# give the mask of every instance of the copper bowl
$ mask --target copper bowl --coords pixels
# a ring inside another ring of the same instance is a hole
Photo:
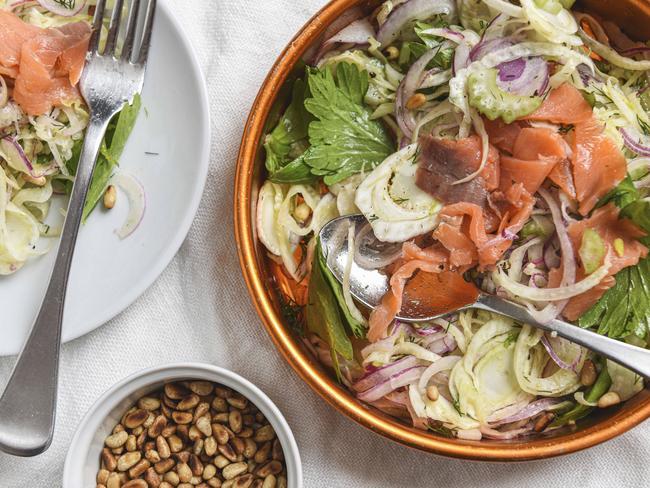
[[[295,336],[282,317],[277,294],[278,270],[271,265],[262,246],[257,240],[254,217],[258,189],[264,178],[264,153],[261,142],[268,128],[273,125],[288,99],[290,83],[301,71],[302,59],[306,52],[318,45],[327,26],[348,9],[359,6],[369,12],[381,2],[377,0],[333,0],[312,18],[285,48],[266,78],[253,105],[243,135],[237,166],[234,199],[236,238],[242,270],[255,307],[274,343],[288,362],[313,390],[338,410],[360,424],[386,437],[412,447],[438,454],[460,458],[495,461],[516,461],[546,458],[573,452],[590,447],[619,435],[650,417],[650,392],[648,388],[619,407],[592,414],[574,429],[555,432],[551,435],[523,440],[501,441],[466,441],[448,438],[416,429],[361,402],[338,383],[331,373],[318,362]],[[650,21],[650,2],[646,0],[591,0],[580,2],[583,8],[619,23],[632,37],[643,38],[648,36],[647,26]]]

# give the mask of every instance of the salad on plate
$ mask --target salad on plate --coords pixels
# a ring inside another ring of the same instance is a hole
[[[90,34],[95,1],[82,0],[0,0],[0,276],[16,273],[32,258],[46,253],[51,246],[50,237],[58,237],[63,219],[49,209],[62,206],[57,197],[64,199],[71,190],[89,116],[87,108],[77,86],[83,70]],[[136,120],[140,107],[140,99],[138,95],[111,123],[102,146],[84,209],[85,220],[102,199],[106,208],[111,208],[115,198],[115,186],[120,187],[127,195],[130,205],[128,220],[116,233],[122,238],[128,236],[137,226],[144,213],[144,191],[135,178],[125,173],[115,174],[119,159]]]
[[[461,439],[510,439],[550,433],[571,426],[591,413],[624,402],[645,388],[642,377],[576,344],[507,318],[479,310],[466,310],[433,321],[407,324],[394,319],[414,296],[421,301],[449,300],[462,291],[451,285],[433,289],[425,278],[430,273],[456,273],[485,290],[526,306],[541,323],[557,318],[645,348],[650,340],[650,92],[650,46],[629,38],[616,24],[573,8],[573,0],[388,0],[370,14],[352,8],[328,28],[318,49],[308,53],[305,74],[294,82],[290,102],[264,140],[267,176],[257,199],[257,231],[270,259],[283,316],[308,347],[362,401],[422,429]],[[363,213],[368,224],[348,232],[348,271],[341,285],[329,270],[318,240],[319,229],[332,218]],[[375,310],[364,309],[350,294],[349,273],[353,262],[364,268],[379,270],[390,277],[390,289]],[[381,259],[369,259],[367,246],[373,233],[382,243]]]

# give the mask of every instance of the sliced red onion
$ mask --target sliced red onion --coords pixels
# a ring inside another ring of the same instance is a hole
[[[0,147],[7,158],[7,162],[10,167],[18,171],[28,174],[33,178],[38,178],[52,174],[56,171],[56,164],[46,165],[39,165],[35,167],[26,154],[17,139],[11,136],[5,136],[0,141]]]
[[[529,286],[530,286],[538,288],[543,288],[548,285],[548,281],[545,275],[541,273],[534,273],[531,277],[529,281]]]
[[[411,111],[406,108],[406,103],[419,87],[421,83],[424,71],[427,65],[436,54],[438,50],[432,49],[423,54],[410,68],[408,72],[401,82],[396,92],[395,115],[396,119],[401,130],[407,138],[411,138],[416,123]],[[412,2],[417,0],[411,0]]]
[[[620,132],[623,138],[626,147],[640,156],[650,156],[650,137],[640,133],[635,129],[631,127],[627,127],[625,128],[620,128]]]
[[[548,270],[559,267],[561,263],[561,260],[556,248],[550,240],[544,246],[543,262]]]
[[[531,58],[521,58],[501,64],[497,67],[499,74],[497,79],[497,83],[502,90],[519,95],[527,96],[538,95],[542,95],[548,86],[550,73],[549,72],[548,64],[542,57],[533,57]]]
[[[551,358],[561,369],[568,370],[572,371],[577,374],[577,367],[581,360],[584,353],[584,349],[580,348],[580,352],[573,361],[572,363],[568,363],[562,360],[556,352],[553,346],[547,336],[543,334],[541,341],[544,347]],[[567,341],[559,337],[552,340],[556,341]],[[581,347],[576,345],[575,347]]]
[[[394,343],[403,331],[405,326],[402,322],[396,322],[395,323],[389,336],[373,343],[371,343],[362,349],[361,354],[364,359],[374,352],[383,351],[381,352],[386,352],[390,351],[394,347]]]
[[[360,45],[367,44],[369,38],[375,36],[375,31],[367,18],[363,18],[354,21],[337,33],[325,41],[321,46],[316,56],[316,63],[328,52],[338,44],[345,44]]]
[[[347,10],[335,19],[332,23],[328,25],[323,34],[323,39],[328,39],[332,37],[344,28],[350,24],[358,19],[363,18],[365,15],[361,8],[355,7]]]
[[[126,194],[129,204],[129,211],[123,226],[115,231],[120,239],[124,239],[132,234],[138,227],[143,219],[146,208],[146,198],[144,189],[141,183],[133,176],[120,172],[112,177],[110,183],[117,186]]]
[[[538,400],[537,400],[530,403],[515,413],[506,417],[490,423],[492,427],[515,422],[531,418],[548,409],[562,402],[562,400],[557,398],[543,398]],[[491,422],[489,418],[487,422]]]
[[[512,46],[514,43],[510,38],[504,38],[500,37],[487,40],[481,40],[477,45],[473,47],[470,53],[470,60],[475,61],[479,60],[487,54],[494,51],[499,50],[503,48]]]
[[[552,196],[545,189],[541,188],[537,191],[549,207],[560,245],[562,260],[563,273],[560,286],[569,286],[575,284],[576,272],[576,261],[573,246],[562,218],[562,212],[558,204]],[[549,304],[539,312],[533,312],[537,319],[544,323],[554,319],[562,312],[569,300],[563,300],[558,302]]]
[[[520,428],[507,431],[500,431],[496,430],[484,425],[480,425],[480,431],[483,436],[490,439],[501,440],[510,440],[532,432],[534,427],[533,425],[528,425]]]
[[[452,66],[453,74],[456,75],[461,69],[466,68],[469,63],[471,49],[469,45],[465,42],[461,42],[456,48],[454,54]]]
[[[363,401],[370,402],[375,401],[398,388],[408,385],[417,381],[426,367],[421,366],[417,366],[411,368],[405,369],[397,373],[373,387],[357,395],[358,398]]]
[[[446,335],[438,340],[431,343],[427,346],[427,349],[434,353],[439,355],[443,355],[448,353],[456,349],[457,345],[454,339],[448,335]]]
[[[398,360],[378,368],[367,368],[368,372],[364,375],[355,383],[352,386],[355,391],[361,392],[373,387],[394,375],[406,369],[409,369],[417,366],[417,359],[413,356],[407,356]]]
[[[410,0],[400,5],[391,12],[385,22],[380,28],[377,34],[377,40],[381,45],[385,47],[391,44],[397,37],[405,26],[410,22],[418,20],[424,20],[438,14],[448,15],[456,11],[456,3],[452,0]]]
[[[68,2],[63,2],[55,0],[37,0],[42,7],[55,14],[66,17],[70,17],[79,14],[86,4],[86,0],[71,0]],[[71,4],[69,9],[66,4]]]
[[[504,34],[505,28],[510,18],[509,16],[503,13],[499,13],[488,23],[481,37],[481,41],[487,41],[496,38],[503,38]]]

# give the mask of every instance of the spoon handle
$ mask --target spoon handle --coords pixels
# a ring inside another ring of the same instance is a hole
[[[474,307],[507,316],[520,322],[529,324],[537,328],[553,332],[566,339],[583,346],[612,360],[646,378],[650,378],[650,350],[631,345],[557,319],[544,323],[538,322],[525,307],[492,295],[481,294]]]

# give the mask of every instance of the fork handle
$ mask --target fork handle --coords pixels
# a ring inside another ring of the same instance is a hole
[[[525,307],[489,294],[481,294],[477,302],[473,307],[501,314],[512,318],[520,322],[529,324],[537,328],[557,333],[561,337],[585,347],[606,357],[646,378],[650,378],[650,350],[639,347],[604,336],[592,331],[571,324],[558,319],[545,323],[538,322]]]
[[[87,128],[55,262],[44,298],[27,340],[23,346],[0,401],[0,450],[19,456],[35,456],[48,448],[52,440],[57,396],[58,368],[63,314],[69,273],[86,197],[98,155],[110,118],[100,119],[91,115]]]

